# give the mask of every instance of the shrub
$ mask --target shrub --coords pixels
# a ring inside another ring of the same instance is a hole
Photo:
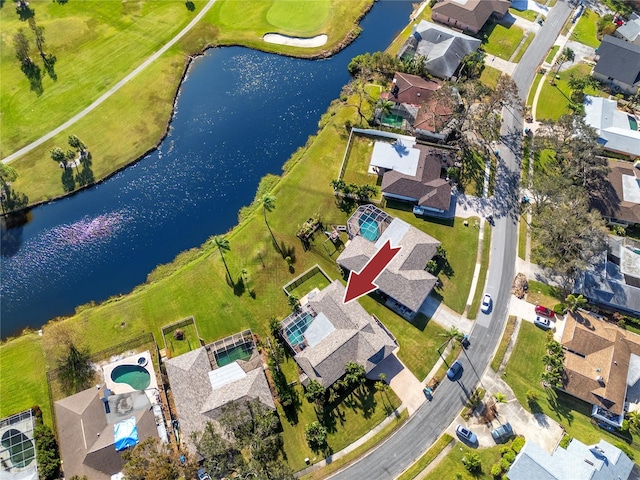
[[[499,478],[502,474],[503,473],[501,464],[499,463],[495,463],[491,468],[490,472],[493,477],[495,478]]]
[[[538,400],[538,395],[535,391],[531,390],[527,390],[526,394],[526,398],[528,402],[533,402]]]
[[[520,452],[520,451],[523,447],[525,443],[525,439],[522,437],[516,437],[512,443],[511,447],[512,449],[516,454]]]
[[[516,456],[516,452],[512,449],[509,449],[509,451],[503,454],[503,459],[507,461],[510,465],[511,464],[514,462]]]
[[[504,457],[499,462],[503,470],[504,471],[508,471],[510,467],[511,463]]]
[[[39,475],[40,480],[51,480],[59,478],[61,464],[57,442],[53,433],[49,427],[43,424],[39,424],[34,431],[34,435]]]
[[[322,450],[326,445],[327,431],[325,427],[321,425],[318,421],[315,421],[310,424],[306,425],[305,430],[305,437],[310,448],[315,451]]]
[[[565,449],[567,449],[572,439],[572,437],[567,434],[564,434],[559,444],[559,446]]]
[[[479,456],[475,453],[471,452],[463,457],[462,462],[467,470],[471,473],[479,473],[481,470],[481,462]]]
[[[564,315],[564,314],[566,310],[566,305],[563,303],[558,303],[560,304],[556,304],[553,308],[554,313],[558,314],[559,315]]]

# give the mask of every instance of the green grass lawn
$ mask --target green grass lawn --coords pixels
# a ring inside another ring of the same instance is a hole
[[[479,480],[483,479],[490,480],[494,478],[490,473],[491,466],[501,459],[501,450],[505,445],[480,449],[470,449],[460,442],[456,441],[455,445],[446,457],[424,478],[428,480],[454,479],[469,480]],[[468,454],[473,452],[479,456],[481,464],[481,472],[473,474],[467,471],[461,460]],[[509,441],[506,445],[511,445]]]
[[[502,73],[501,71],[495,68],[488,65],[486,65],[482,70],[479,81],[494,90],[497,85],[498,81]]]
[[[187,55],[200,51],[207,45],[241,45],[273,52],[305,57],[336,48],[355,27],[354,22],[374,0],[356,0],[348,2],[333,0],[314,2],[313,9],[320,8],[326,11],[325,23],[313,32],[309,30],[322,15],[302,21],[302,14],[293,15],[287,22],[281,8],[292,3],[286,0],[271,0],[253,3],[249,10],[244,2],[221,0],[214,5],[201,22],[167,52],[91,113],[60,134],[12,163],[19,176],[12,186],[15,191],[25,194],[31,204],[65,195],[57,166],[50,159],[49,150],[55,146],[66,148],[66,138],[75,133],[91,150],[93,176],[97,181],[134,161],[155,145],[164,135],[172,109],[174,96],[185,68]],[[206,2],[197,0],[195,12],[189,12],[182,2],[128,2],[125,7],[117,2],[97,2],[90,13],[79,3],[37,3],[36,21],[45,28],[46,49],[57,56],[56,71],[58,82],[45,77],[43,94],[38,97],[30,91],[16,59],[11,39],[15,31],[26,24],[18,21],[13,8],[4,10],[0,73],[3,79],[0,85],[0,108],[3,113],[3,127],[0,133],[1,156],[5,156],[59,125],[91,103],[161,46],[187,23]],[[327,44],[318,49],[305,49],[264,43],[261,36],[273,31],[302,36],[325,32],[329,37]],[[267,19],[273,6],[276,11],[275,18],[288,24],[282,27],[275,27]],[[304,23],[297,27],[295,20]]]
[[[463,169],[460,181],[460,186],[465,194],[481,197],[483,196],[485,169],[485,158],[480,152],[476,151],[464,150]]]
[[[196,349],[200,347],[200,342],[196,332],[195,324],[191,323],[179,328],[184,332],[184,338],[180,340],[176,339],[173,334],[174,332],[165,333],[164,337],[164,341],[170,357],[175,357],[182,354]]]
[[[502,336],[495,355],[491,363],[491,367],[495,373],[498,371],[506,353],[507,349],[515,328],[516,320],[516,316],[509,316],[504,332]]]
[[[518,16],[532,22],[536,20],[538,13],[535,11],[530,10],[520,11],[514,8],[510,8],[509,11],[512,15]]]
[[[346,161],[345,173],[343,179],[347,184],[352,183],[359,185],[369,184],[376,186],[381,184],[381,176],[368,173],[369,164],[371,160],[375,140],[371,137],[354,134],[352,134],[351,145]]]
[[[515,55],[511,60],[513,62],[518,63],[524,54],[535,37],[535,33],[529,32]]]
[[[36,333],[30,333],[10,341],[0,346],[0,419],[38,405],[43,413],[43,418],[46,424],[52,425],[52,413],[49,402],[46,376],[47,366],[42,348],[42,338]]]
[[[545,62],[550,63],[552,62],[556,54],[560,47],[559,45],[554,45],[550,50],[545,60]]]
[[[306,295],[315,288],[321,290],[330,284],[330,280],[320,271],[317,271],[315,274],[308,278],[301,284],[297,286],[297,287],[290,291],[290,295],[294,295],[299,299]]]
[[[571,39],[593,48],[597,48],[600,46],[600,42],[597,38],[597,23],[599,19],[599,15],[593,11],[586,9],[580,17],[580,18],[571,35]]]
[[[441,452],[453,441],[453,437],[447,434],[445,434],[436,440],[436,441],[417,461],[398,477],[398,480],[412,480],[418,476],[435,458]]]
[[[534,80],[528,94],[527,100],[527,104],[528,106],[532,106],[536,91],[540,82],[543,77],[543,75],[539,73],[538,72],[535,76]]]
[[[467,318],[471,319],[475,319],[480,305],[481,299],[484,294],[484,290],[486,281],[486,276],[489,264],[491,247],[491,227],[489,223],[485,221],[484,224],[484,232],[482,250],[481,268],[480,269],[478,282],[474,296],[471,305],[467,314]]]
[[[597,443],[601,438],[615,445],[622,443],[622,440],[591,424],[590,420],[591,406],[585,402],[558,391],[546,390],[541,386],[540,377],[544,367],[541,359],[545,353],[546,333],[529,322],[522,322],[516,344],[505,371],[504,380],[509,384],[521,405],[527,409],[531,410],[526,398],[526,393],[529,389],[538,395],[537,407],[555,421],[561,424],[569,435],[587,444]],[[626,447],[630,448],[638,458],[640,450],[633,445],[622,444]],[[638,441],[636,433],[634,441]]]
[[[528,280],[529,289],[526,296],[527,302],[534,304],[540,304],[552,309],[558,303],[562,302],[564,299],[561,290],[557,287],[552,286],[547,284],[532,280]]]
[[[486,36],[481,47],[488,53],[505,60],[509,60],[520,43],[524,35],[523,29],[513,24],[509,27],[494,22],[488,24],[481,30],[481,34]]]
[[[572,75],[579,77],[585,76],[590,74],[591,66],[584,64],[579,64],[559,73],[560,79],[554,79],[555,85],[550,85],[549,80],[553,75],[548,76],[546,81],[543,85],[539,98],[536,113],[537,120],[556,120],[562,115],[570,112],[569,107],[571,92],[568,82]],[[588,89],[584,92],[591,95],[599,93],[596,90]]]
[[[386,50],[389,54],[396,55],[406,40],[411,34],[413,30],[414,23],[416,24],[423,20],[432,22],[431,14],[432,16],[430,1],[425,7],[418,17],[412,22],[408,23],[406,27],[399,33]]]
[[[527,223],[525,218],[522,215],[519,221],[518,247],[518,257],[525,259],[526,257],[526,249],[527,227]]]

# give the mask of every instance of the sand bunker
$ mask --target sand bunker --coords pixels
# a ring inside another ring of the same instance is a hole
[[[327,42],[327,35],[323,34],[310,38],[303,38],[291,37],[279,34],[272,33],[264,34],[263,40],[269,43],[299,47],[308,48],[319,47],[323,45]]]

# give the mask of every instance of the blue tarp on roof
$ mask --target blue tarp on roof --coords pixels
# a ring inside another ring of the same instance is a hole
[[[114,442],[116,451],[121,451],[136,445],[138,442],[138,433],[136,425],[136,417],[132,417],[128,419],[114,424]]]

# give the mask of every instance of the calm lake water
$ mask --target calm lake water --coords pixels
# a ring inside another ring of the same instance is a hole
[[[70,197],[30,210],[27,224],[14,228],[2,228],[2,254],[0,268],[0,313],[2,338],[11,335],[26,327],[38,328],[51,318],[72,313],[77,305],[127,292],[144,281],[156,265],[169,262],[181,251],[200,245],[211,235],[224,233],[236,224],[238,210],[252,201],[260,178],[269,173],[280,174],[282,165],[317,129],[318,120],[349,79],[346,67],[351,58],[361,53],[384,50],[409,20],[411,1],[388,0],[376,3],[362,22],[363,33],[353,44],[331,59],[319,61],[298,60],[237,47],[212,49],[193,62],[187,78],[182,85],[170,134],[155,152],[100,185]]]

